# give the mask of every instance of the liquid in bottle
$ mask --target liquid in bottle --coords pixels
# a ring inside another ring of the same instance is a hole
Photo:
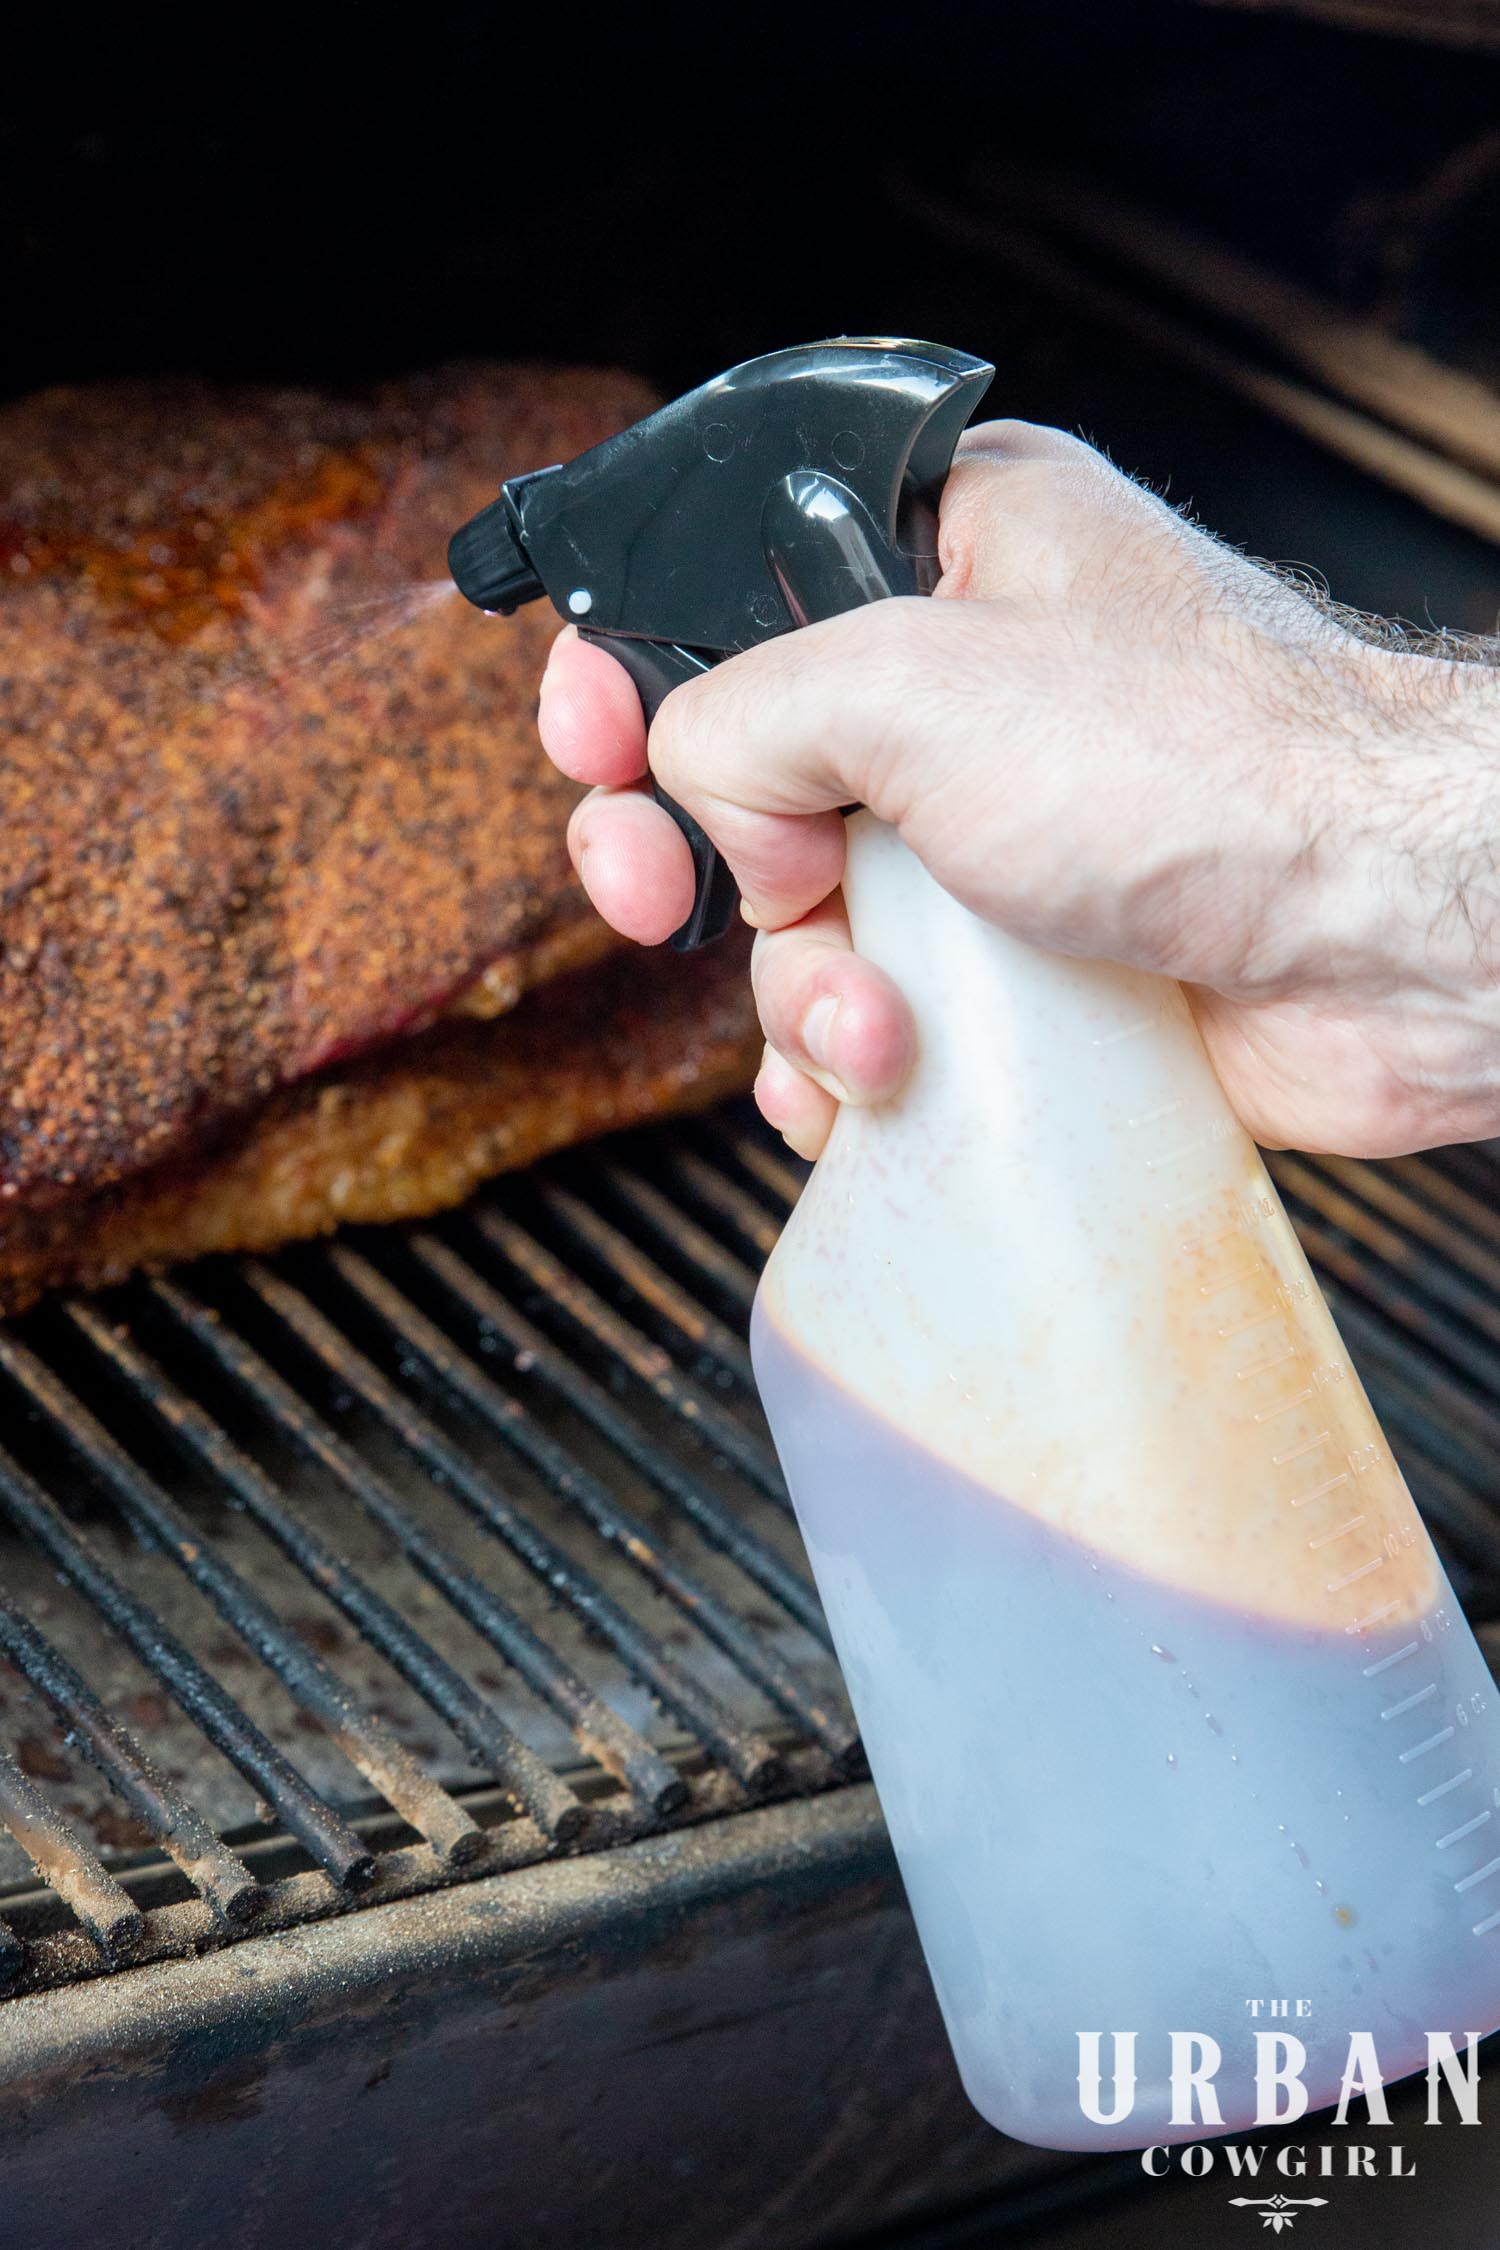
[[[1373,2032],[1387,2080],[1425,2063],[1427,2032],[1484,2033],[1500,2023],[1500,1724],[1492,1682],[1252,1143],[1231,1116],[1177,989],[1129,971],[1044,957],[980,924],[940,893],[891,833],[862,813],[851,823],[849,899],[858,945],[900,980],[917,1012],[922,1060],[904,1096],[880,1112],[845,1112],[763,1280],[752,1334],[756,1368],[959,2066],[975,2105],[1005,2131],[1047,2146],[1099,2149],[1201,2137],[1203,2122],[1172,2122],[1167,2077],[1172,2031],[1205,2033],[1223,2050],[1215,2087],[1225,2132],[1255,2118],[1253,1998],[1297,1997],[1312,2107],[1337,2099],[1351,2030]],[[1089,2122],[1079,2101],[1079,2033],[1137,2033],[1135,2106],[1114,2125]]]

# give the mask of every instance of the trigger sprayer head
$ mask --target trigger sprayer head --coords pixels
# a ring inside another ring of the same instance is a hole
[[[590,642],[605,643],[631,675],[649,726],[666,695],[722,659],[811,622],[889,596],[931,593],[938,579],[938,505],[956,442],[995,371],[989,363],[948,347],[896,337],[838,337],[748,360],[567,463],[507,480],[499,496],[453,536],[448,563],[459,589],[481,609],[507,611],[544,593]],[[694,910],[671,942],[687,951],[723,932],[734,914],[734,883],[705,831],[652,783],[691,847],[695,884]]]

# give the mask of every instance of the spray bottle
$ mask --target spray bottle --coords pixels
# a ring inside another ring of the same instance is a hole
[[[920,1058],[897,1100],[844,1111],[760,1283],[752,1330],[755,1368],[965,2086],[989,2120],[1020,2139],[1060,2148],[1144,2147],[1229,2131],[1339,2099],[1353,2032],[1368,2033],[1387,2082],[1427,2062],[1429,2032],[1463,2041],[1500,2025],[1500,1710],[1493,1684],[1254,1145],[1228,1107],[1179,989],[1151,974],[1047,955],[978,920],[941,890],[891,829],[861,810],[849,820],[846,897],[856,948],[890,972],[912,1003]],[[908,340],[841,339],[749,361],[569,464],[516,478],[452,542],[453,576],[479,606],[502,611],[542,594],[628,666],[649,720],[672,687],[749,645],[865,602],[935,586],[937,506],[956,443],[993,370],[962,353]],[[675,945],[691,949],[727,926],[736,893],[709,840],[670,802],[695,851],[697,902]]]

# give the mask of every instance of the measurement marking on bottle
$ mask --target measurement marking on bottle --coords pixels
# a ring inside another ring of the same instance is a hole
[[[1282,1364],[1287,1360],[1298,1356],[1295,1345],[1289,1344],[1284,1351],[1248,1369],[1241,1369],[1236,1372],[1236,1381],[1244,1381],[1253,1379]]]
[[[1314,1485],[1310,1492],[1300,1492],[1291,1505],[1295,1507],[1308,1507],[1330,1492],[1338,1492],[1339,1485],[1351,1485],[1355,1481],[1346,1469],[1340,1469],[1337,1476],[1326,1476],[1320,1485]]]
[[[1335,1475],[1306,1493],[1291,1499],[1290,1506],[1294,1509],[1299,1509],[1323,1497],[1328,1493],[1352,1481],[1351,1473],[1346,1470]]]
[[[1399,1599],[1393,1599],[1345,1628],[1346,1634],[1352,1636],[1360,1635],[1398,1610],[1400,1606]]]
[[[1230,1289],[1244,1284],[1260,1274],[1264,1270],[1257,1261],[1216,1284],[1200,1284],[1199,1295],[1209,1301]],[[1199,1246],[1193,1245],[1183,1245],[1184,1250]]]
[[[1454,1737],[1456,1729],[1453,1725],[1449,1725],[1420,1743],[1401,1753],[1398,1761],[1404,1766],[1416,1761]]]
[[[1278,1309],[1255,1316],[1229,1327],[1220,1327],[1216,1332],[1221,1340],[1228,1341],[1250,1332],[1270,1322],[1285,1317]]]
[[[1309,1551],[1316,1552],[1327,1547],[1348,1535],[1367,1521],[1365,1514],[1357,1514],[1335,1529],[1308,1543]]]
[[[1333,1581],[1326,1583],[1325,1591],[1332,1595],[1368,1577],[1383,1566],[1388,1558],[1382,1554],[1358,1566]]]
[[[1256,1411],[1251,1418],[1258,1425],[1267,1424],[1283,1416],[1314,1397],[1316,1390],[1316,1385],[1309,1385],[1287,1402],[1272,1409]]]
[[[1200,1258],[1237,1235],[1251,1259],[1218,1278],[1203,1278],[1203,1262],[1198,1266],[1198,1298],[1210,1306],[1236,1289],[1265,1303],[1267,1289],[1274,1294],[1274,1307],[1215,1328],[1218,1340],[1226,1344],[1280,1322],[1285,1345],[1249,1366],[1233,1368],[1235,1383],[1253,1382],[1293,1363],[1295,1372],[1270,1384],[1271,1402],[1252,1414],[1255,1425],[1268,1427],[1267,1465],[1280,1470],[1307,1459],[1319,1480],[1311,1489],[1286,1499],[1291,1511],[1302,1509],[1351,1487],[1344,1503],[1352,1512],[1305,1543],[1309,1553],[1322,1553],[1368,1529],[1364,1558],[1325,1582],[1325,1594],[1332,1599],[1374,1577],[1421,1536],[1397,1473],[1391,1492],[1391,1458],[1378,1441],[1347,1446],[1331,1424],[1271,1451],[1271,1426],[1288,1413],[1301,1413],[1323,1392],[1352,1379],[1351,1365],[1340,1356],[1318,1362],[1302,1330],[1305,1300],[1317,1301],[1316,1285],[1258,1252],[1250,1230],[1275,1213],[1274,1195],[1230,1198],[1231,1224],[1223,1225],[1223,1188],[1203,1187],[1161,1206],[1165,1214],[1191,1207],[1202,1216],[1189,1222],[1182,1252]],[[1452,1624],[1449,1612],[1440,1605],[1417,1624],[1406,1621],[1413,1638],[1362,1665],[1362,1676],[1373,1681],[1416,1656]],[[1399,1752],[1388,1742],[1401,1769],[1410,1768],[1452,1742],[1485,1702],[1478,1695],[1448,1706],[1453,1720]],[[1487,1787],[1470,1793],[1468,1812],[1461,1803],[1447,1808],[1454,1824],[1427,1847],[1442,1854],[1485,1830],[1492,1819]],[[1440,1720],[1444,1707],[1441,1673],[1379,1711],[1382,1722],[1393,1722],[1418,1711]],[[1343,1626],[1344,1635],[1366,1644],[1378,1629],[1400,1619],[1403,1602],[1400,1592]],[[1416,1796],[1421,1811],[1455,1795],[1475,1779],[1471,1765]],[[1226,1137],[1217,1127],[1195,1143],[1145,1163],[1149,1173],[1164,1169]],[[1459,1896],[1500,1875],[1499,1856],[1452,1886]],[[1475,1938],[1500,1928],[1499,1909],[1471,1926]],[[1316,1404],[1300,1428],[1320,1419]],[[1339,1405],[1331,1399],[1325,1409],[1338,1417]],[[1295,1396],[1278,1396],[1297,1384]]]
[[[1492,1814],[1489,1809],[1485,1809],[1468,1821],[1438,1839],[1435,1848],[1440,1851],[1446,1850],[1475,1832],[1491,1820]]]
[[[1183,1107],[1182,1099],[1178,1098],[1147,1112],[1128,1118],[1127,1122],[1131,1128],[1158,1122],[1174,1114]]]
[[[1414,1639],[1401,1648],[1381,1659],[1363,1668],[1363,1676],[1369,1679],[1374,1679],[1417,1653],[1421,1643]]]
[[[1326,1428],[1313,1437],[1308,1439],[1297,1446],[1271,1455],[1273,1465],[1280,1467],[1322,1447],[1329,1442],[1331,1433]]]
[[[1142,1035],[1158,1026],[1167,1018],[1168,1010],[1161,1008],[1144,1019],[1106,1034],[1095,1035],[1091,1043],[1097,1047],[1108,1047]]]
[[[1216,1198],[1220,1191],[1216,1186],[1208,1185],[1161,1204],[1161,1208],[1164,1214],[1171,1214],[1200,1204],[1209,1199]],[[1239,1232],[1237,1227],[1228,1231]]]
[[[1207,1136],[1201,1136],[1193,1142],[1184,1144],[1160,1157],[1146,1159],[1145,1170],[1153,1173],[1179,1163],[1189,1156],[1199,1153],[1208,1145]]]
[[[1416,1801],[1418,1807],[1423,1810],[1473,1779],[1473,1767],[1463,1769],[1458,1773],[1418,1797]]]
[[[1214,1234],[1194,1236],[1182,1242],[1179,1247],[1184,1254],[1194,1254],[1213,1249],[1225,1241],[1243,1238],[1244,1229],[1240,1221],[1232,1221]],[[1257,1259],[1253,1265],[1244,1269],[1245,1274],[1264,1270],[1264,1261]]]
[[[1380,1716],[1383,1721],[1394,1720],[1438,1694],[1440,1689],[1435,1681],[1429,1684],[1381,1712]]]

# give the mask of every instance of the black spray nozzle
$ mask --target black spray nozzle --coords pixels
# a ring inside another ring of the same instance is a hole
[[[544,591],[562,614],[626,664],[650,722],[670,689],[752,644],[889,595],[930,593],[937,580],[937,510],[958,437],[992,378],[990,364],[944,347],[900,339],[841,338],[746,362],[567,464],[508,481],[499,498],[456,534],[448,555],[456,584],[478,607],[508,610]],[[693,848],[697,888],[694,913],[672,942],[687,950],[722,932],[734,914],[735,888],[704,833],[663,796]]]
[[[542,596],[547,589],[530,565],[515,526],[513,508],[505,491],[452,535],[447,552],[448,567],[455,584],[470,602],[485,611],[508,614],[524,603]]]

